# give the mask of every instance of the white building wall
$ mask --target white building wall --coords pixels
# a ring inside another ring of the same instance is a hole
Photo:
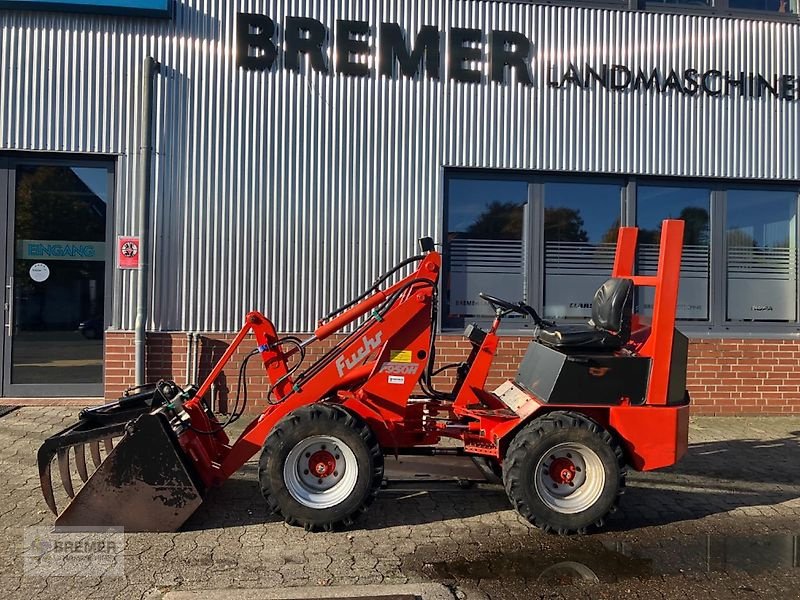
[[[800,76],[800,28],[799,24],[490,1],[359,2],[179,0],[172,20],[0,11],[0,150],[111,154],[117,157],[115,222],[117,235],[136,234],[140,64],[149,54],[165,65],[156,88],[156,155],[154,163],[154,289],[151,328],[159,330],[235,331],[248,309],[263,310],[285,331],[313,330],[315,319],[361,290],[386,268],[413,251],[416,238],[427,234],[441,240],[443,166],[782,180],[800,180],[800,100],[700,95],[691,97],[675,92],[567,88],[555,90],[546,83],[569,64],[622,64],[634,69],[696,69]],[[440,79],[379,76],[360,78],[314,72],[307,63],[298,74],[282,68],[280,57],[271,72],[244,71],[236,66],[236,14],[240,11],[270,15],[280,26],[286,15],[313,17],[333,31],[337,18],[369,21],[375,47],[379,22],[398,22],[411,40],[422,25],[436,25],[446,43],[449,27],[476,27],[486,34],[494,28],[521,32],[533,42],[532,87],[517,82],[468,84],[449,79],[445,44]],[[132,329],[135,309],[135,273],[116,271],[114,327]]]

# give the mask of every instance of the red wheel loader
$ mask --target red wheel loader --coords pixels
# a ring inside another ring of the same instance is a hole
[[[524,302],[481,295],[493,308],[495,319],[486,331],[473,323],[464,331],[472,349],[455,368],[455,386],[447,391],[433,389],[438,281],[443,263],[430,238],[420,240],[422,253],[399,264],[359,297],[323,319],[308,339],[279,335],[270,319],[254,311],[203,384],[182,388],[169,380],[131,391],[115,402],[83,410],[77,423],[47,439],[39,450],[38,461],[44,497],[62,526],[122,526],[129,531],[177,530],[199,505],[210,488],[220,485],[259,451],[259,484],[269,507],[287,521],[313,530],[349,526],[374,500],[383,477],[384,455],[453,453],[437,446],[444,437],[460,440],[459,453],[480,457],[500,474],[511,503],[532,525],[561,533],[583,532],[602,525],[622,494],[627,469],[650,470],[674,464],[686,452],[689,400],[685,385],[688,340],[674,328],[682,247],[683,221],[667,220],[662,225],[657,274],[634,275],[637,228],[620,228],[611,278],[597,290],[589,323],[560,325],[546,321]],[[226,420],[218,420],[205,402],[211,386],[235,351],[253,333],[256,347],[240,366],[240,385],[248,358],[259,355],[270,383],[266,408],[232,444],[224,428],[244,412],[246,387]],[[485,387],[498,347],[500,322],[513,312],[534,321],[530,343],[515,378],[492,390]],[[55,457],[70,503],[58,514],[51,482],[51,463]],[[341,340],[310,365],[305,365],[306,348],[346,328]],[[634,314],[634,291],[639,286],[654,287],[654,301],[650,317]],[[76,494],[72,485],[70,455],[84,484]],[[96,468],[90,476],[86,460],[87,446]],[[397,281],[400,269],[414,270]]]

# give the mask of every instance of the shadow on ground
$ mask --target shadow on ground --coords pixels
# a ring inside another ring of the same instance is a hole
[[[691,444],[686,457],[676,465],[662,472],[735,480],[741,482],[776,484],[800,484],[800,432],[791,432],[787,437],[770,440],[747,439],[707,442]]]
[[[686,456],[677,465],[654,473],[632,473],[618,514],[611,517],[611,529],[626,530],[648,525],[661,525],[679,521],[697,519],[742,508],[771,506],[800,498],[800,439],[795,431],[787,437],[770,440],[747,439],[707,442],[691,444]]]
[[[742,508],[774,505],[800,498],[800,436],[788,437],[769,441],[750,439],[691,444],[686,457],[676,466],[653,473],[631,473],[620,509],[610,518],[609,529],[619,531],[697,519]],[[392,484],[381,491],[375,503],[358,526],[367,529],[417,525],[452,519],[458,520],[512,509],[502,487],[483,484],[462,489],[454,482],[420,482]],[[186,525],[186,529],[204,529],[279,521],[278,517],[269,514],[259,489],[255,466],[250,464],[221,488],[210,492],[204,504]]]
[[[456,480],[415,481],[404,480],[389,480],[388,485],[383,487],[373,505],[356,526],[363,529],[381,529],[387,527],[417,525],[453,519],[457,520],[511,509],[509,502],[502,486],[476,483],[463,488]],[[256,467],[249,462],[237,476],[230,479],[219,489],[211,491],[203,504],[185,525],[183,529],[196,530],[281,521],[280,517],[270,514],[260,491]]]

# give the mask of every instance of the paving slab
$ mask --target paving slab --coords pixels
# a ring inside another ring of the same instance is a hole
[[[255,462],[249,463],[220,489],[212,492],[180,533],[125,534],[123,577],[39,577],[26,574],[23,557],[25,528],[54,522],[41,496],[34,458],[41,440],[75,419],[75,409],[60,407],[24,407],[0,418],[0,542],[7,551],[0,575],[0,598],[157,598],[178,592],[231,594],[286,589],[323,591],[342,586],[441,584],[458,598],[716,598],[796,598],[800,587],[800,417],[707,417],[691,419],[689,454],[675,467],[652,473],[631,473],[621,506],[603,532],[581,537],[548,536],[526,524],[511,508],[502,487],[480,482],[464,488],[448,478],[450,466],[438,464],[429,479],[416,477],[418,459],[392,466],[394,477],[359,524],[349,531],[311,533],[289,526],[268,513],[258,490]],[[479,479],[469,461],[460,463],[456,479]]]

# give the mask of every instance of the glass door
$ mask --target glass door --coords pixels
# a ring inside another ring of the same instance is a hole
[[[6,172],[7,194],[5,320],[2,392],[4,396],[101,396],[103,391],[103,340],[106,323],[109,204],[112,191],[113,165],[109,163],[56,160],[8,160]]]

